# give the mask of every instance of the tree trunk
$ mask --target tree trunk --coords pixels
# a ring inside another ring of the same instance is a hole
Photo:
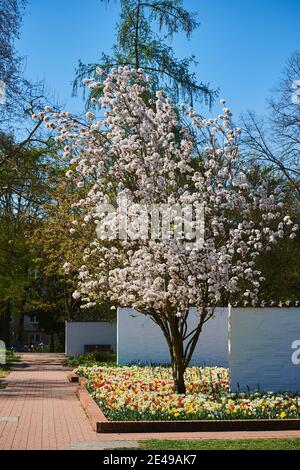
[[[18,334],[17,339],[21,346],[23,346],[24,342],[24,313],[21,313],[18,320]]]
[[[52,352],[53,354],[54,350],[54,333],[51,333],[50,338],[50,352]]]
[[[140,65],[139,54],[139,33],[140,13],[140,8],[141,10],[140,2],[141,4],[140,0],[137,1],[136,10],[136,15],[135,34],[134,46],[135,60],[135,68],[138,69],[139,69]]]
[[[178,321],[174,321],[170,322],[171,337],[172,347],[172,364],[175,393],[180,394],[185,394],[186,390],[184,378],[185,367],[184,360],[184,350],[183,339],[182,335],[179,330]]]
[[[0,318],[0,339],[5,342],[6,348],[10,348],[10,322],[11,318],[10,311],[10,304],[11,303],[7,302],[3,315]]]
[[[175,389],[175,393],[180,394],[185,394],[186,392],[184,377],[185,368],[184,367],[183,358],[181,357],[173,357],[172,363],[173,375],[174,385]]]

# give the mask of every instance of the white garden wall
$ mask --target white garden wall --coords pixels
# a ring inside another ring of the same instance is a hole
[[[84,354],[84,345],[99,345],[101,344],[110,345],[113,350],[116,350],[117,329],[115,323],[97,322],[66,322],[65,349],[65,355],[71,355]]]
[[[117,331],[117,358],[119,364],[124,364],[139,361],[142,363],[154,362],[152,363],[170,363],[170,358],[169,353],[165,338],[157,325],[148,317],[141,314],[130,308],[118,308]],[[211,365],[228,366],[228,313],[227,308],[218,308],[214,318],[208,321],[204,326],[191,363],[195,365]],[[190,332],[196,325],[197,317],[197,313],[196,309],[191,309],[189,328]]]
[[[300,308],[231,308],[229,319],[229,361],[231,390],[236,391],[239,385],[241,390],[246,390],[248,385],[251,390],[259,388],[270,391],[300,391]]]

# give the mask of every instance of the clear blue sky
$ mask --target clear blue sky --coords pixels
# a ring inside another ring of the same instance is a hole
[[[180,37],[174,41],[175,51],[180,58],[195,53],[199,63],[195,71],[200,80],[210,83],[212,87],[220,89],[220,97],[225,97],[236,116],[250,108],[261,114],[266,113],[266,100],[277,83],[286,61],[295,50],[300,49],[300,0],[185,0],[184,5],[189,10],[197,11],[201,25],[189,42]],[[114,40],[115,24],[118,18],[119,0],[113,1],[107,6],[98,0],[29,0],[21,32],[21,37],[17,44],[20,53],[27,57],[26,74],[29,79],[44,79],[48,89],[68,110],[79,112],[83,109],[82,97],[71,98],[71,84],[79,58],[84,62],[96,62],[102,51],[108,52]]]

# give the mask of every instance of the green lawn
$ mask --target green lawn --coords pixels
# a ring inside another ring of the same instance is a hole
[[[140,442],[140,449],[153,450],[300,450],[300,439],[269,439],[235,440],[184,440],[180,441],[164,440],[152,440]]]

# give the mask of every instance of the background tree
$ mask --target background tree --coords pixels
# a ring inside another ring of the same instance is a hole
[[[300,237],[298,232],[293,239],[287,238],[280,240],[271,252],[264,253],[260,258],[259,265],[265,279],[261,286],[260,297],[261,301],[265,302],[269,305],[277,305],[280,303],[294,304],[299,302],[300,282]],[[299,195],[293,184],[283,177],[279,178],[274,178],[277,185],[283,187],[285,192],[284,205],[284,211],[290,214],[295,222],[300,226],[300,212]]]
[[[30,250],[27,245],[29,237],[38,223],[42,214],[42,207],[49,196],[49,180],[51,176],[53,162],[49,153],[48,146],[36,148],[29,144],[20,147],[15,141],[13,137],[2,134],[0,144],[0,233],[0,275],[1,309],[2,316],[1,325],[5,332],[3,336],[9,345],[9,322],[12,314],[18,314],[20,319],[20,329],[22,325],[28,299],[28,292],[34,267]],[[19,330],[19,334],[21,339],[23,331]]]
[[[25,63],[15,48],[15,41],[19,36],[19,30],[26,2],[25,0],[0,0],[0,80],[4,82],[6,94],[5,102],[0,104],[0,273],[0,333],[8,345],[10,338],[10,320],[13,315],[18,325],[17,340],[23,345],[23,325],[24,315],[29,312],[31,285],[35,272],[34,255],[29,241],[35,228],[42,219],[43,206],[50,196],[52,187],[50,181],[56,168],[60,163],[54,156],[57,144],[41,126],[41,121],[33,122],[31,115],[41,111],[48,102],[42,83],[32,83],[24,77]]]
[[[111,55],[103,54],[99,63],[86,65],[80,61],[73,90],[76,94],[77,87],[82,84],[82,80],[88,77],[92,78],[96,76],[97,67],[101,67],[108,72],[117,66],[129,66],[137,69],[141,68],[151,77],[154,90],[163,88],[177,101],[180,96],[193,102],[194,99],[203,100],[210,105],[217,94],[208,84],[198,83],[195,73],[191,69],[196,63],[194,56],[183,59],[176,58],[170,42],[174,35],[180,32],[185,34],[188,39],[198,24],[196,20],[196,14],[188,12],[182,5],[182,0],[121,0],[120,22],[117,26],[117,42],[113,47]],[[88,104],[91,104],[91,99],[98,96],[101,91],[101,83],[94,89],[90,90]],[[110,0],[101,0],[108,4]]]
[[[289,59],[278,86],[269,102],[270,115],[265,119],[259,118],[252,110],[242,117],[242,149],[245,166],[253,166],[258,179],[265,178],[276,180],[277,184],[285,187],[286,195],[284,203],[286,212],[291,214],[294,220],[299,224],[300,220],[300,52],[295,52]],[[261,301],[266,302],[293,301],[299,299],[300,275],[300,239],[298,234],[293,240],[283,240],[269,253],[263,255],[260,260],[260,267],[267,281],[262,285],[261,294]]]
[[[21,22],[23,10],[25,5],[25,0],[1,0],[0,5],[0,80],[4,82],[6,86],[6,95],[7,101],[6,106],[0,106],[0,116],[3,120],[4,115],[4,111],[10,111],[13,103],[23,95],[23,89],[24,81],[22,77],[22,60],[18,55],[15,49],[14,44],[15,39],[19,37],[19,30]]]
[[[257,263],[264,279],[261,284],[256,305],[268,306],[287,305],[295,305],[299,300],[300,272],[300,237],[298,232],[295,232],[292,238],[286,237],[279,239],[273,247],[271,251],[265,251],[258,256]],[[286,214],[290,214],[293,221],[300,226],[300,210],[298,194],[295,188],[283,174],[278,173],[272,166],[261,163],[255,164],[243,161],[243,168],[248,170],[251,177],[251,183],[255,186],[260,185],[264,180],[272,190],[279,189],[282,191],[282,212]],[[229,299],[233,306],[237,305],[247,307],[251,306],[251,300],[239,292],[237,295],[224,297],[222,304],[227,306]],[[259,224],[260,216],[260,210],[257,214],[253,213],[255,223]]]
[[[0,131],[4,131],[14,132],[14,135],[22,138],[30,136],[32,132],[30,118],[32,113],[43,108],[47,102],[43,82],[32,83],[24,77],[25,63],[24,58],[19,55],[15,47],[15,40],[19,38],[19,31],[27,0],[0,0],[0,81],[4,82],[5,86],[5,103],[0,105]]]
[[[35,270],[37,274],[35,283],[32,287],[31,303],[33,311],[32,315],[37,308],[40,319],[44,313],[43,323],[47,323],[49,329],[51,322],[48,318],[50,312],[56,312],[53,316],[64,320],[79,320],[116,321],[116,313],[110,309],[111,305],[107,304],[100,305],[84,313],[80,308],[80,302],[71,296],[77,285],[77,278],[85,247],[94,237],[93,227],[89,226],[81,227],[79,222],[83,223],[80,209],[72,206],[77,202],[79,191],[82,198],[86,196],[86,189],[79,189],[74,182],[65,178],[65,168],[61,166],[56,168],[52,183],[51,197],[43,206],[43,215],[30,238],[30,243],[34,248],[34,256]]]
[[[295,52],[288,61],[278,88],[274,97],[269,101],[270,109],[270,117],[266,120],[260,119],[253,111],[249,111],[242,119],[244,151],[248,161],[265,163],[273,168],[279,175],[283,175],[293,186],[296,192],[300,197],[300,52]]]

